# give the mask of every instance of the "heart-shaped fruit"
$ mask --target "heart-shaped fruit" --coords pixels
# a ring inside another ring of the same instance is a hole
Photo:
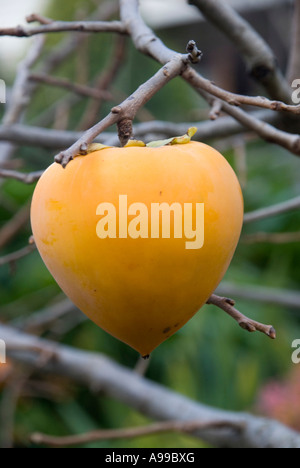
[[[243,217],[243,201],[240,187],[234,172],[222,155],[209,146],[196,142],[180,143],[157,147],[132,146],[121,148],[105,148],[74,159],[64,169],[56,163],[49,167],[39,181],[33,196],[31,218],[34,237],[38,249],[48,269],[67,296],[95,323],[145,356],[185,324],[207,300],[221,280],[230,263],[240,235]]]

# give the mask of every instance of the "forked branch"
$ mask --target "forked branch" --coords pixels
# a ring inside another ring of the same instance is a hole
[[[235,301],[229,298],[218,296],[216,294],[212,294],[210,298],[208,299],[207,304],[212,304],[222,309],[235,320],[236,320],[240,327],[250,332],[258,331],[264,333],[272,339],[276,339],[276,331],[272,325],[265,325],[248,318],[240,312],[234,307]]]

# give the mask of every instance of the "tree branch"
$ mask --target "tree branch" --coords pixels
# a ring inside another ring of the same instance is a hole
[[[13,179],[17,180],[26,184],[30,184],[34,183],[39,180],[44,171],[40,171],[29,173],[24,173],[13,170],[8,170],[0,169],[0,180],[1,178],[8,179]]]
[[[86,316],[80,311],[76,307],[69,299],[65,298],[57,302],[31,314],[29,317],[20,317],[12,321],[11,324],[13,326],[29,333],[36,334],[40,334],[50,330],[61,319],[67,315],[72,314],[73,317],[76,314],[81,317],[86,318]]]
[[[195,5],[203,14],[210,21],[228,37],[238,49],[240,53],[244,58],[247,64],[249,73],[264,86],[272,98],[280,101],[287,102],[291,102],[291,91],[281,72],[278,68],[274,54],[268,45],[264,40],[252,27],[249,23],[245,20],[226,2],[221,2],[218,0],[189,0],[189,3]]]
[[[48,372],[68,377],[96,391],[100,390],[105,394],[133,408],[154,419],[169,421],[200,421],[204,424],[219,421],[228,423],[227,427],[196,430],[190,434],[216,446],[238,448],[260,448],[264,447],[273,448],[300,448],[300,435],[294,431],[277,422],[245,413],[238,413],[217,409],[203,405],[136,374],[132,371],[115,363],[105,356],[68,347],[29,335],[4,325],[0,325],[0,336],[6,343],[9,355],[21,362],[35,366],[39,363],[39,372]],[[40,365],[41,352],[53,357],[43,362],[43,366]],[[239,425],[244,428],[238,431],[232,427]]]
[[[30,209],[30,205],[26,204],[5,224],[0,230],[0,249],[4,247],[7,243],[11,241],[16,234],[28,223],[29,219]]]
[[[74,156],[78,154],[85,154],[88,146],[100,133],[110,126],[126,120],[132,121],[139,108],[143,106],[147,102],[166,84],[173,78],[181,74],[187,65],[188,57],[180,54],[177,54],[153,76],[148,81],[143,84],[130,96],[118,106],[115,106],[107,116],[93,127],[84,133],[84,135],[73,145],[67,150],[62,152],[55,157],[55,161],[61,164],[64,168]]]
[[[2,121],[3,125],[8,126],[21,120],[25,110],[29,103],[33,90],[30,86],[28,78],[31,67],[36,63],[42,52],[44,44],[44,37],[37,37],[33,42],[24,60],[18,66],[16,78],[13,85],[11,95],[6,107]],[[7,161],[13,153],[15,148],[14,145],[8,144],[0,144],[0,163]]]
[[[222,110],[235,119],[247,128],[252,130],[258,135],[265,140],[279,145],[285,148],[295,155],[300,156],[300,134],[292,134],[278,129],[272,125],[261,121],[252,114],[246,112],[239,108],[233,106],[222,100]],[[203,80],[201,76],[192,69],[190,67],[184,74],[184,76],[210,104],[213,104],[214,98],[202,89]]]
[[[236,94],[225,90],[217,86],[213,83],[199,74],[197,74],[197,85],[202,89],[212,95],[224,101],[233,106],[237,106],[246,105],[258,107],[275,111],[287,112],[296,115],[300,115],[300,105],[289,105],[284,103],[284,102],[272,100],[262,96],[248,96]]]
[[[295,291],[283,290],[254,285],[252,286],[240,284],[234,284],[223,281],[218,287],[216,291],[217,294],[236,297],[238,299],[244,299],[262,303],[265,304],[271,304],[288,308],[292,308],[298,310],[300,309],[300,293]]]
[[[264,333],[272,339],[276,339],[276,331],[272,325],[265,325],[250,319],[234,308],[235,302],[234,300],[224,297],[217,296],[216,294],[212,294],[210,298],[208,299],[207,304],[212,304],[222,309],[235,320],[236,320],[240,327],[250,332],[258,331]]]
[[[31,244],[17,251],[2,257],[0,257],[0,267],[6,264],[13,264],[20,259],[24,258],[26,256],[35,250],[36,248],[35,244]]]
[[[196,126],[198,130],[194,138],[200,141],[206,141],[217,138],[222,138],[246,132],[246,128],[234,119],[230,117],[221,117],[213,122],[209,121],[176,123],[163,121],[153,121],[140,123],[133,126],[134,135],[140,137],[144,137],[150,134],[156,134],[166,138],[176,135],[184,134],[189,127]],[[57,149],[69,147],[83,136],[82,132],[63,131],[19,124],[15,124],[10,126],[0,126],[0,141],[10,141],[18,144],[30,146],[38,146],[51,149]],[[261,111],[250,114],[266,122],[275,122],[277,118],[276,114],[266,111]],[[101,143],[106,143],[114,137],[114,134],[110,132],[102,132],[94,141]],[[118,144],[115,140],[114,144]]]
[[[273,216],[279,215],[290,211],[295,210],[300,208],[300,195],[290,200],[283,202],[264,208],[259,209],[245,214],[244,217],[244,224],[250,223]]]
[[[241,236],[241,242],[248,244],[262,243],[281,244],[297,242],[300,242],[300,230],[295,232],[258,232]]]
[[[39,14],[34,13],[26,17],[27,24],[28,23],[39,22],[40,24],[45,25],[50,24],[54,21],[52,19],[44,17]]]
[[[107,70],[100,74],[94,85],[94,89],[108,92],[108,91],[111,86],[124,62],[126,53],[126,45],[127,41],[125,36],[117,36],[115,45],[114,50],[111,57],[111,62],[109,65]],[[101,106],[102,102],[101,100],[93,100],[88,105],[84,115],[80,124],[79,123],[79,128],[84,130],[90,127],[97,121],[97,117],[100,113]]]
[[[126,34],[126,29],[122,23],[118,21],[80,21],[76,22],[54,21],[49,20],[49,23],[34,27],[21,26],[6,28],[0,28],[0,36],[30,37],[34,35],[49,33],[51,33],[74,31],[91,33],[106,32],[111,32],[123,34]]]
[[[150,424],[146,426],[134,427],[122,429],[116,429],[100,430],[78,435],[62,437],[55,437],[39,433],[32,434],[30,439],[33,443],[47,445],[53,447],[61,447],[79,445],[105,440],[127,439],[169,432],[179,432],[189,434],[199,430],[227,429],[238,431],[243,431],[244,425],[238,422],[236,423],[227,421],[217,420],[208,422],[192,421],[185,422],[179,421],[166,421]]]
[[[120,0],[120,8],[121,18],[124,24],[126,24],[128,31],[137,49],[146,54],[151,56],[161,63],[168,61],[170,56],[174,54],[172,50],[165,46],[161,40],[157,38],[151,29],[146,26],[139,13],[137,0]],[[296,155],[300,155],[300,136],[291,134],[277,129],[269,124],[263,123],[240,109],[235,108],[227,103],[223,101],[222,106],[223,111],[232,116],[247,128],[252,130],[267,141],[271,141],[284,147]],[[205,84],[210,83],[194,70],[188,66],[181,76],[190,84],[211,104],[214,99],[202,88]],[[218,9],[218,5],[224,5],[213,0],[212,4]],[[274,80],[280,72],[276,73],[271,75]],[[291,99],[285,95],[283,100],[289,101]],[[227,13],[228,15],[235,14],[231,12],[231,8]],[[267,52],[265,43],[262,48]],[[227,8],[227,3],[223,8]],[[258,38],[255,43],[258,44]],[[257,54],[256,48],[254,53]],[[237,14],[237,18],[241,19]],[[272,54],[272,62],[274,58]],[[238,25],[234,24],[235,28]],[[253,29],[253,34],[256,34]]]
[[[295,0],[295,9],[293,13],[292,39],[291,42],[290,53],[288,66],[287,75],[288,82],[292,83],[294,79],[300,78],[300,57],[299,53],[300,47],[300,0]]]
[[[65,89],[86,97],[90,97],[96,100],[112,100],[112,95],[110,92],[99,89],[95,89],[88,86],[83,85],[71,82],[67,79],[50,76],[46,74],[42,73],[31,73],[29,76],[29,80],[40,83]]]
[[[33,43],[33,44],[24,60],[20,63],[18,67],[16,79],[14,83],[10,99],[3,118],[3,125],[10,125],[16,122],[26,106],[28,105],[30,96],[29,97],[28,86],[29,86],[28,79],[31,69],[41,55],[44,44],[44,38],[36,38]]]

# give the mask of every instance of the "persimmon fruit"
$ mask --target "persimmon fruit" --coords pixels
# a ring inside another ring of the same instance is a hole
[[[64,168],[55,162],[43,174],[36,187],[32,200],[31,219],[34,238],[42,259],[62,290],[92,321],[115,337],[131,346],[143,356],[149,355],[158,345],[177,331],[204,305],[223,277],[230,263],[239,239],[243,218],[243,198],[237,177],[226,159],[211,146],[197,142],[156,147],[131,146],[120,148],[109,147],[76,157]],[[192,224],[188,233],[184,218],[188,213]],[[126,205],[127,213],[121,212],[120,200]],[[156,219],[151,213],[155,207]],[[169,228],[162,224],[169,221]],[[199,238],[195,245],[197,230]]]

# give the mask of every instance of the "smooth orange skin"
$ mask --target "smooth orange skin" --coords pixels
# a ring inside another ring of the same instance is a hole
[[[131,346],[143,356],[150,354],[159,344],[178,330],[199,310],[216,288],[227,270],[239,239],[243,218],[243,200],[240,186],[234,172],[223,156],[209,146],[195,141],[186,144],[153,148],[146,147],[108,148],[75,158],[64,170],[59,164],[51,164],[38,183],[32,201],[31,221],[33,233],[38,250],[47,267],[65,294],[94,322],[112,335]],[[103,202],[111,202],[118,208],[119,197],[122,193],[128,195],[128,204],[139,202],[145,203],[150,213],[151,203],[204,203],[205,215],[205,238],[203,247],[197,250],[185,250],[185,238],[181,239],[131,239],[100,239],[95,232],[99,218],[96,214],[96,207]]]

